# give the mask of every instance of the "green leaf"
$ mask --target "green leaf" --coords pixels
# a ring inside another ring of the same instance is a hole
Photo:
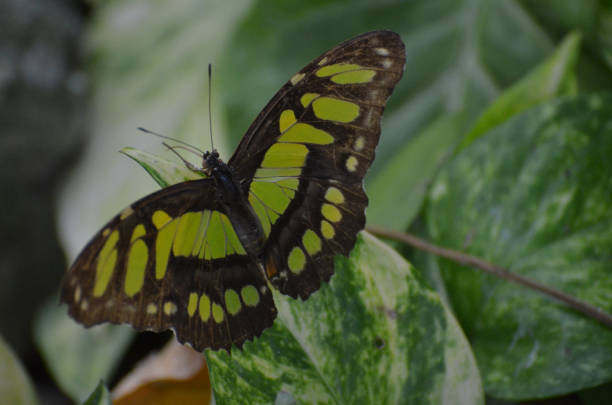
[[[191,180],[197,180],[205,177],[205,173],[190,171],[184,163],[178,164],[159,157],[159,156],[132,148],[126,147],[120,152],[129,157],[142,166],[153,179],[157,182],[160,187],[167,187],[168,185]]]
[[[0,403],[4,404],[19,405],[36,405],[38,402],[32,384],[21,363],[15,354],[7,344],[4,339],[0,335]]]
[[[93,392],[91,394],[83,404],[84,405],[112,405],[111,397],[109,392],[103,381],[100,381]]]
[[[604,94],[559,101],[526,111],[474,142],[443,169],[431,189],[427,220],[429,231],[437,244],[469,253],[575,296],[610,313],[612,309],[611,253],[612,245],[612,95]],[[454,263],[439,261],[453,308],[472,343],[484,379],[486,392],[497,397],[509,399],[537,398],[564,394],[612,380],[612,330],[548,297],[497,278],[466,269]]]
[[[134,335],[134,331],[129,326],[106,325],[100,325],[87,329],[67,316],[65,306],[58,306],[56,299],[43,307],[36,322],[34,331],[35,341],[45,360],[48,369],[60,388],[76,402],[82,402],[98,384],[101,378],[110,379],[112,373],[117,366]]]
[[[463,119],[461,115],[449,115],[439,119],[411,140],[393,156],[367,185],[366,189],[370,198],[370,204],[367,213],[368,223],[398,230],[406,230],[420,210],[427,193],[428,188],[440,166],[454,148],[462,132]]]
[[[574,70],[579,53],[580,35],[574,32],[568,35],[564,40],[550,56],[536,67],[526,76],[506,90],[485,110],[459,145],[459,150],[464,148],[485,133],[511,117],[533,106],[553,99],[559,96],[576,94],[576,80]]]
[[[349,404],[483,404],[480,379],[469,348],[461,331],[453,317],[436,295],[417,278],[412,267],[398,254],[369,234],[363,232],[349,259],[337,256],[335,273],[330,282],[306,301],[295,300],[276,293],[275,298],[280,314],[274,325],[253,342],[246,342],[243,351],[233,350],[230,357],[225,351],[206,353],[217,404],[297,403],[301,404],[328,403]]]

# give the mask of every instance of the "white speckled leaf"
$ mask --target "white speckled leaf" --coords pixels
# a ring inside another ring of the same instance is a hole
[[[275,298],[279,311],[279,317],[272,328],[264,331],[262,337],[245,344],[243,351],[233,350],[231,356],[224,352],[206,351],[216,402],[221,404],[297,403],[302,404],[479,404],[483,402],[480,378],[469,347],[456,321],[437,296],[416,277],[413,269],[401,256],[369,234],[362,232],[349,260],[340,256],[336,260],[336,273],[328,283],[306,301],[295,300],[276,293]]]
[[[526,111],[474,142],[445,167],[432,187],[428,217],[429,230],[436,243],[482,257],[489,261],[578,297],[608,312],[612,312],[612,138],[612,95],[606,94],[562,100]],[[524,399],[558,395],[603,383],[612,379],[612,330],[547,297],[497,278],[463,268],[447,261],[439,261],[453,308],[473,346],[488,394],[507,399]]]

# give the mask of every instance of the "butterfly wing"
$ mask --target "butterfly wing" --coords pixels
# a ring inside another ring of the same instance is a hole
[[[258,335],[272,324],[276,315],[276,309],[265,279],[255,265],[246,255],[223,209],[215,200],[215,187],[211,179],[202,179],[173,185],[145,197],[124,210],[103,227],[80,253],[66,276],[61,295],[62,301],[68,304],[70,315],[88,327],[102,322],[127,323],[138,329],[157,331],[174,329],[179,341],[188,343],[200,351],[206,347],[228,349],[233,344],[241,346],[244,341]]]
[[[282,293],[305,299],[333,275],[333,257],[338,254],[347,255],[354,245],[357,233],[365,226],[365,210],[368,201],[363,189],[362,180],[373,159],[380,134],[380,121],[387,100],[403,73],[405,62],[405,48],[398,35],[389,31],[374,31],[346,41],[320,56],[291,78],[272,99],[248,130],[229,163],[241,180],[268,237],[265,258],[266,271],[271,281]]]

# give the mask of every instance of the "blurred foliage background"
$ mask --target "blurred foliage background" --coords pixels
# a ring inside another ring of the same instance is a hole
[[[0,3],[0,176],[2,183],[0,286],[0,373],[13,381],[0,403],[67,403],[85,398],[102,378],[111,383],[127,371],[153,338],[142,337],[135,346],[130,328],[101,328],[86,332],[68,318],[55,297],[65,268],[92,234],[123,206],[156,188],[155,183],[116,151],[128,146],[163,154],[159,140],[136,131],[143,126],[209,149],[206,64],[213,63],[212,105],[215,146],[226,158],[270,97],[292,74],[328,48],[359,33],[386,28],[400,33],[407,49],[406,71],[387,106],[376,160],[365,182],[369,198],[368,223],[424,234],[435,242],[487,258],[612,311],[611,161],[612,2],[608,0],[570,0],[268,1],[135,0],[98,2],[5,0]],[[612,376],[612,333],[606,328],[536,294],[401,247],[457,317],[473,349],[489,404],[537,403],[602,405],[609,396]]]

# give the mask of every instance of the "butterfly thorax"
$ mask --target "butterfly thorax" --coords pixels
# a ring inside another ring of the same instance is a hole
[[[246,253],[255,261],[259,263],[262,263],[263,250],[265,243],[265,235],[262,226],[239,181],[230,167],[220,159],[216,151],[204,153],[204,169],[206,172],[215,183],[217,200],[223,208],[231,223]]]

